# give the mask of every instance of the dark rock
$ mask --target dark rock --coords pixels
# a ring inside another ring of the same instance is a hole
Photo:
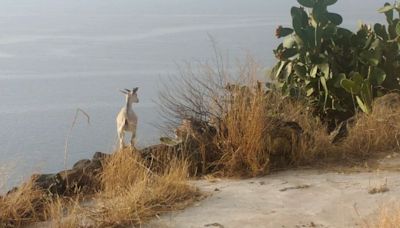
[[[33,175],[32,175],[31,179],[34,185],[35,186],[52,194],[62,194],[65,190],[65,184],[60,175],[58,174],[35,174]]]
[[[96,152],[94,155],[92,160],[86,159],[81,160],[75,163],[71,170],[65,170],[55,174],[36,174],[32,175],[30,181],[21,185],[22,186],[28,184],[32,181],[33,187],[40,189],[44,191],[50,195],[57,195],[64,196],[76,194],[79,190],[80,193],[93,193],[100,189],[100,181],[99,176],[103,169],[103,163],[104,159],[110,157],[111,155],[99,152]],[[6,193],[5,197],[17,191],[19,187],[15,187]]]
[[[88,166],[83,167],[84,171],[89,172],[95,175],[99,174],[102,171],[103,167],[102,161],[98,160],[93,160],[88,164],[86,165]]]
[[[189,173],[192,177],[201,173],[197,172],[203,170],[202,159],[200,155],[200,148],[198,140],[192,137],[188,137],[185,141],[173,146],[169,146],[164,144],[153,145],[139,150],[139,153],[146,162],[150,169],[154,172],[163,171],[168,166],[171,159],[178,158],[184,158],[188,160],[189,164]]]
[[[70,195],[75,193],[78,191],[82,192],[87,193],[95,192],[98,187],[99,182],[95,175],[93,173],[87,172],[86,173],[84,169],[73,169],[69,170],[66,170],[59,173],[58,174],[61,178],[66,187],[64,193],[63,191],[63,195]]]
[[[105,159],[110,157],[112,155],[101,152],[95,152],[95,154],[93,156],[92,160],[96,160],[101,161],[105,160]]]
[[[62,171],[56,174],[43,174],[33,175],[32,178],[34,185],[52,194],[65,195],[70,195],[76,193],[78,190],[85,193],[90,193],[96,191],[99,187],[99,180],[98,176],[102,170],[102,162],[105,158],[111,156],[100,152],[96,152],[92,160],[86,159],[81,160],[77,162],[73,165],[72,169]]]
[[[303,130],[299,124],[295,122],[291,121],[285,121],[275,118],[270,118],[270,123],[275,127],[270,128],[268,134],[269,135],[268,140],[270,155],[269,153],[270,164],[271,168],[276,168],[285,167],[293,162],[292,159],[293,152],[296,148],[303,134]]]
[[[192,118],[186,120],[187,125],[188,137],[185,138],[184,148],[181,148],[182,152],[188,156],[191,161],[192,170],[194,171],[190,173],[198,174],[206,174],[211,172],[216,169],[215,161],[219,160],[221,153],[216,152],[219,150],[216,145],[214,141],[215,136],[218,134],[218,129],[227,129],[221,125],[223,125],[223,123],[217,119],[212,120],[213,124],[207,121],[197,120]],[[229,133],[225,131],[219,133],[227,135]],[[187,152],[190,151],[189,155]]]
[[[97,152],[96,153],[93,160],[84,159],[79,161],[74,165],[72,169],[63,171],[58,173],[66,186],[64,194],[68,195],[73,194],[78,190],[82,192],[89,193],[95,192],[99,187],[99,180],[98,176],[101,172],[103,168],[102,165],[102,160],[110,155],[108,155],[98,152]]]
[[[143,150],[139,150],[139,154],[143,159],[146,163],[149,168],[154,172],[160,171],[164,170],[165,167],[167,167],[172,158],[176,157],[180,155],[182,151],[179,147],[180,146],[169,146],[162,144],[156,144],[158,145],[154,145],[141,149]]]
[[[355,124],[355,118],[353,117],[342,122],[330,133],[329,137],[332,144],[336,144],[342,142],[348,135],[349,128]]]
[[[374,109],[383,109],[387,111],[387,109],[393,110],[395,109],[399,109],[400,105],[400,94],[398,93],[389,93],[385,95],[375,99],[373,106]]]
[[[158,145],[153,145],[139,150],[139,152],[143,158],[147,158],[155,153],[159,151],[169,151],[171,147],[163,144],[156,144]]]
[[[73,165],[73,169],[77,169],[86,167],[91,161],[92,160],[86,159],[82,159],[84,160],[80,160]]]

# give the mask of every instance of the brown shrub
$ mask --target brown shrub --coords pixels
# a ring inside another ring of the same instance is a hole
[[[163,114],[170,129],[180,129],[189,122],[193,123],[188,131],[192,137],[199,145],[199,149],[187,152],[199,154],[202,165],[202,173],[214,172],[221,173],[226,176],[255,176],[268,173],[271,168],[275,169],[294,165],[309,164],[322,157],[327,157],[332,151],[326,148],[331,143],[322,123],[311,115],[303,103],[286,98],[271,91],[267,91],[265,85],[257,80],[260,70],[257,64],[250,59],[246,63],[238,66],[238,70],[233,73],[221,64],[214,67],[203,63],[195,67],[189,66],[181,71],[181,76],[178,84],[167,85],[160,97]]]

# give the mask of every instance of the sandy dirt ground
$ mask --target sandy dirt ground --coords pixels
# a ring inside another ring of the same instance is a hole
[[[328,227],[361,227],[365,225],[365,221],[374,217],[381,207],[400,199],[400,172],[391,170],[382,171],[341,173],[331,171],[299,170],[281,172],[260,178],[241,180],[202,180],[192,182],[209,196],[183,211],[166,214],[159,217],[144,227],[148,228],[159,227],[176,227],[180,228],[199,227],[224,228],[261,227],[282,228],[319,227],[323,228]],[[374,188],[387,191],[371,194]]]
[[[191,182],[204,193],[205,197],[184,210],[165,214],[140,227],[147,228],[257,228],[308,228],[312,227],[325,228],[365,227],[366,223],[376,217],[380,209],[385,206],[392,206],[396,202],[400,206],[400,154],[395,157],[388,157],[378,162],[377,167],[371,168],[352,169],[334,168],[341,171],[303,170],[294,170],[279,172],[259,178],[245,179],[205,179]],[[52,227],[47,223],[40,223],[29,227]]]

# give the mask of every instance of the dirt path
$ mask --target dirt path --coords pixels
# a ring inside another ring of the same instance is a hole
[[[365,218],[371,218],[382,205],[395,200],[400,200],[400,172],[392,171],[381,171],[344,174],[332,172],[323,172],[307,170],[297,170],[278,173],[261,178],[242,180],[218,180],[214,182],[203,180],[193,182],[203,191],[210,194],[208,198],[181,212],[177,212],[164,215],[144,227],[179,227],[183,228],[194,227],[228,228],[235,227],[269,227],[273,228],[310,227],[359,227]],[[379,188],[385,185],[387,183],[388,192],[372,194],[368,192],[374,188]]]

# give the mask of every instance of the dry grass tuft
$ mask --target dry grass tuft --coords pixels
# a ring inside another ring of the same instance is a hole
[[[233,97],[227,106],[226,114],[223,115],[217,129],[219,133],[214,139],[219,148],[220,158],[217,163],[218,163],[225,175],[257,176],[266,174],[271,170],[291,167],[297,165],[311,164],[320,158],[326,158],[330,152],[325,149],[331,146],[328,135],[322,123],[317,119],[306,109],[304,104],[298,101],[291,100],[273,92],[267,92],[258,81],[247,84],[239,90],[231,90],[227,92],[229,97]]]
[[[389,191],[389,189],[386,184],[383,184],[383,185],[376,187],[374,187],[368,190],[368,193],[371,194],[384,193]]]
[[[192,203],[194,199],[199,195],[198,190],[187,184],[188,166],[186,162],[182,160],[175,160],[170,163],[169,167],[159,174],[154,173],[145,166],[145,162],[138,155],[136,151],[125,150],[115,153],[105,164],[102,179],[104,190],[97,195],[94,207],[87,208],[88,212],[88,217],[93,220],[96,225],[101,227],[115,225],[134,225],[141,224],[147,221],[151,218],[163,212],[181,209]]]
[[[341,146],[344,156],[348,157],[350,156],[355,158],[362,159],[381,152],[389,152],[398,151],[400,148],[400,143],[399,139],[400,133],[400,108],[398,107],[392,108],[385,105],[379,105],[379,102],[374,108],[373,112],[369,115],[364,114],[360,114],[355,117],[355,124],[350,128],[348,137],[346,138]]]
[[[103,172],[101,175],[101,183],[103,188],[103,192],[109,193],[113,193],[126,190],[131,188],[132,184],[139,182],[150,172],[144,164],[140,156],[138,156],[136,151],[132,151],[127,149],[116,152],[110,158],[106,159],[103,165]]]
[[[47,204],[48,200],[46,193],[34,187],[31,182],[27,182],[6,196],[0,196],[0,226],[13,226],[18,227],[27,224],[43,220],[44,218],[45,205]]]
[[[226,92],[229,98],[226,112],[221,118],[218,128],[218,133],[214,140],[216,139],[220,154],[220,158],[217,162],[221,168],[227,175],[234,174],[238,172],[243,172],[242,175],[250,174],[252,176],[262,175],[268,172],[269,168],[269,154],[267,142],[268,138],[267,129],[273,124],[266,117],[267,111],[266,106],[267,102],[264,90],[260,88],[254,89],[250,87],[239,87],[237,88],[232,88]]]
[[[389,204],[391,205],[387,205],[380,209],[380,210],[376,218],[373,219],[373,221],[365,221],[364,227],[367,228],[395,228],[399,227],[400,221],[400,205],[398,204]]]
[[[80,196],[77,196],[73,198],[67,197],[69,198],[62,198],[58,196],[49,201],[46,207],[45,216],[46,214],[46,219],[45,219],[50,227],[65,228],[88,227],[84,225],[84,212],[81,205],[82,204]]]

